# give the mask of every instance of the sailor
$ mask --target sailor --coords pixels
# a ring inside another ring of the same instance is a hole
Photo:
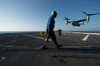
[[[63,45],[59,45],[57,42],[56,37],[54,31],[53,31],[55,26],[55,22],[54,18],[58,17],[57,16],[57,12],[55,11],[54,10],[51,14],[51,16],[48,20],[46,32],[46,36],[45,41],[46,43],[50,37],[51,37],[51,38],[54,42],[58,49]],[[42,49],[47,49],[45,46],[45,44]]]

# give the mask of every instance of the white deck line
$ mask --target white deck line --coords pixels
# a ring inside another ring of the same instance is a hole
[[[44,38],[39,37],[31,35],[24,34],[22,35],[27,36],[35,38],[44,40]],[[52,41],[50,38],[48,41]]]
[[[84,34],[95,35],[100,35],[100,33],[89,33],[77,32],[68,32],[66,33],[71,33],[80,34]]]
[[[40,39],[45,39],[43,38],[31,35],[24,34],[22,35],[27,36]]]
[[[100,35],[100,33],[81,33],[84,34],[95,35]]]
[[[5,57],[0,57],[0,62],[1,62],[7,58]]]
[[[88,34],[81,40],[83,41],[87,41],[87,40],[89,36],[89,34]]]

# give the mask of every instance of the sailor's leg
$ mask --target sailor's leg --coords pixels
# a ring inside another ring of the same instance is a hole
[[[58,49],[63,45],[59,45],[57,42],[56,37],[54,33],[54,31],[51,36],[51,37]]]
[[[53,40],[57,47],[59,44],[57,42],[56,37],[53,31],[51,34],[52,41]]]

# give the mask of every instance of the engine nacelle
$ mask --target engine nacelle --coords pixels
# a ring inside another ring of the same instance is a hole
[[[89,22],[90,18],[91,17],[87,15],[87,24]]]

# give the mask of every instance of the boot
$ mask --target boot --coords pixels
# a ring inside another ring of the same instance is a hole
[[[58,49],[63,45],[58,45],[57,48]]]

